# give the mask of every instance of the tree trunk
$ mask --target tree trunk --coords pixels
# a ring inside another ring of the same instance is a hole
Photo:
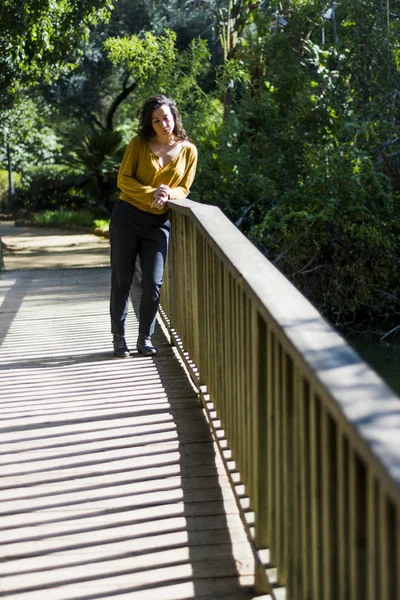
[[[115,113],[119,106],[126,98],[132,91],[134,91],[137,86],[137,82],[134,82],[130,85],[126,87],[124,81],[124,86],[121,92],[115,99],[112,103],[107,113],[105,121],[105,129],[112,130],[113,128],[113,120]]]

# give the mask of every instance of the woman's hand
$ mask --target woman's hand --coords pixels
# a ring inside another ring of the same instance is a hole
[[[151,206],[153,208],[162,209],[165,204],[169,198],[170,197],[171,189],[166,185],[162,184],[156,189],[154,193],[154,197]]]

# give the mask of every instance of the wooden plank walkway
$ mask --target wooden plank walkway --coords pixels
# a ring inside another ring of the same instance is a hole
[[[238,512],[229,482],[195,394],[175,352],[158,326],[154,340],[161,351],[153,359],[134,354],[124,360],[112,356],[108,314],[109,268],[92,268],[20,270],[4,271],[0,277],[0,597],[33,600],[80,600],[118,598],[137,600],[248,599],[255,597],[252,592],[254,561]],[[134,343],[138,331],[134,310],[130,310],[128,342]]]

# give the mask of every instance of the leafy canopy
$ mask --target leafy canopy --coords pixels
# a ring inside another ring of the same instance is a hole
[[[157,36],[150,32],[123,38],[109,38],[104,44],[108,52],[109,59],[115,64],[125,64],[129,67],[131,79],[135,79],[140,87],[144,87],[149,81],[154,89],[158,87],[161,92],[172,93],[174,98],[191,88],[199,88],[197,79],[207,68],[209,60],[209,53],[206,41],[201,39],[193,39],[187,49],[180,52],[176,45],[176,34],[170,30],[165,30],[163,35]]]
[[[22,85],[30,85],[56,78],[61,73],[75,66],[83,51],[82,41],[88,41],[91,28],[101,21],[109,18],[113,5],[113,0],[2,0],[0,11],[0,108],[10,101],[12,96]]]

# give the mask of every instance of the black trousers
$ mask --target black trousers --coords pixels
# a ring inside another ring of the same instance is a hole
[[[130,288],[132,284],[137,256],[139,255],[142,273],[142,278],[141,282],[142,292],[139,310],[139,333],[148,336],[153,335],[160,296],[160,292],[169,239],[170,223],[168,213],[158,215],[145,212],[138,209],[126,201],[119,200],[114,209],[110,224],[111,268],[111,287],[110,304],[111,330],[113,334],[125,334],[125,323],[128,312]]]

